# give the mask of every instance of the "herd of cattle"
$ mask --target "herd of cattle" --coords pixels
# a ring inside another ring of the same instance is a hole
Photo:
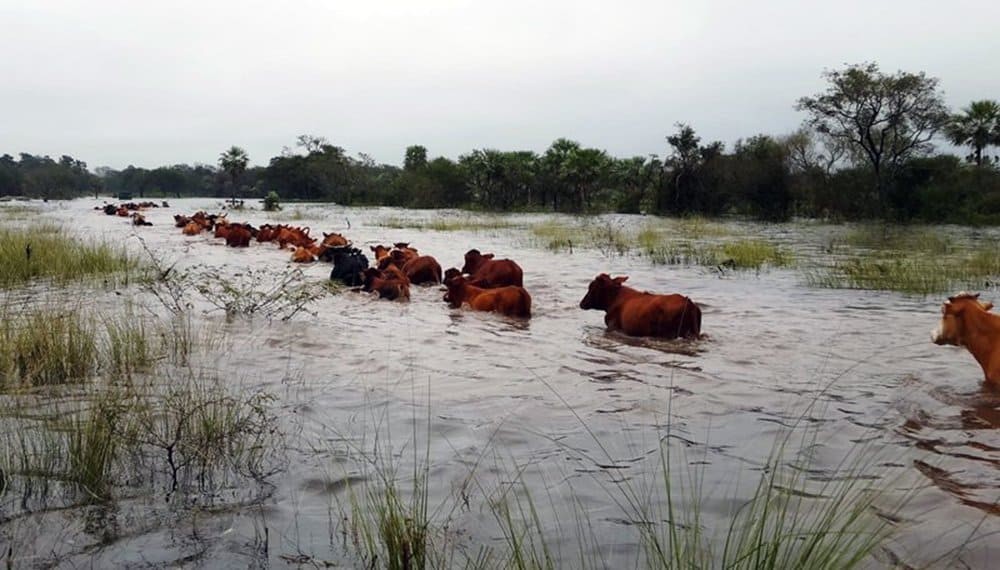
[[[444,270],[434,257],[422,254],[408,243],[369,246],[374,259],[370,264],[367,255],[339,233],[322,233],[322,239],[312,236],[310,228],[281,224],[263,224],[259,226],[228,220],[227,216],[200,211],[190,215],[174,215],[174,223],[187,237],[209,232],[233,248],[249,247],[252,242],[277,244],[279,249],[292,249],[291,260],[297,263],[332,262],[331,279],[388,300],[409,300],[412,285],[444,285],[446,292],[443,299],[451,307],[458,308],[466,305],[475,310],[494,312],[517,318],[531,318],[532,297],[524,287],[522,267],[511,259],[495,259],[494,254],[471,249],[465,254],[463,267]],[[606,310],[605,322],[609,328],[629,335],[674,338],[698,338],[701,334],[701,311],[697,304],[681,294],[661,295],[639,291],[623,285],[626,278],[600,274],[594,279],[580,305],[581,309]],[[135,226],[150,225],[140,213],[141,209],[159,206],[151,203],[108,205],[102,208],[108,215],[131,216]]]
[[[435,257],[421,254],[407,243],[370,246],[375,262],[370,266],[367,256],[340,233],[324,233],[321,240],[310,235],[310,229],[280,224],[264,224],[259,227],[228,221],[225,215],[208,214],[200,211],[190,216],[174,215],[175,225],[190,236],[211,232],[231,247],[249,247],[252,241],[276,243],[280,249],[293,248],[292,261],[299,263],[332,262],[331,279],[390,300],[409,300],[411,285],[444,285],[447,290],[443,298],[453,309],[466,305],[475,310],[495,312],[512,317],[530,318],[532,298],[523,285],[523,270],[516,262],[472,249],[466,252],[462,269],[451,268],[443,272]],[[701,311],[698,305],[686,296],[675,294],[663,295],[640,291],[623,285],[627,277],[615,277],[602,273],[591,282],[587,293],[578,306],[582,309],[604,310],[606,327],[627,335],[669,338],[701,338]],[[1000,317],[990,312],[994,305],[978,300],[979,294],[963,293],[950,297],[942,306],[942,320],[932,336],[933,343],[960,346],[968,349],[980,365],[988,382],[1000,385]],[[160,207],[150,202],[100,206],[106,214],[132,218],[134,225],[150,225],[139,211],[145,208]]]

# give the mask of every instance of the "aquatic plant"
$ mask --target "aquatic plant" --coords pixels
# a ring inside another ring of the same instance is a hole
[[[373,225],[395,229],[406,229],[429,230],[444,232],[459,231],[473,231],[477,232],[516,228],[518,224],[505,217],[497,215],[489,216],[476,215],[450,216],[438,215],[428,220],[409,218],[397,216],[389,216],[381,218],[375,221]]]
[[[94,337],[95,327],[76,310],[59,311],[53,308],[17,314],[11,306],[6,305],[1,308],[0,329],[0,388],[8,386],[42,386],[84,380],[97,369],[99,354],[99,349]]]
[[[967,288],[978,289],[1000,281],[1000,250],[989,246],[969,251],[957,250],[949,254],[929,255],[924,252],[901,252],[897,251],[857,253],[843,257],[827,267],[811,269],[805,273],[806,282],[813,286],[832,288],[850,288],[895,291],[919,295],[944,293]]]
[[[60,227],[46,223],[23,228],[0,228],[0,286],[5,287],[25,284],[38,279],[46,279],[61,283],[77,280],[100,277],[113,283],[122,283],[141,276],[140,271],[143,267],[138,258],[129,254],[124,246],[103,242],[93,242],[73,236]]]

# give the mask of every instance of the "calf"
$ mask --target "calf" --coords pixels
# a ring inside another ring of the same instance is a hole
[[[938,328],[932,333],[932,341],[939,345],[952,345],[965,347],[973,356],[982,368],[986,381],[1000,387],[1000,317],[990,312],[993,307],[992,303],[980,301],[978,293],[962,292],[949,298],[941,307],[942,318]]]
[[[461,307],[463,303],[468,303],[473,310],[495,312],[511,317],[530,318],[531,314],[531,295],[521,286],[507,286],[489,289],[480,288],[470,284],[464,276],[452,274],[445,282],[448,291],[446,299],[451,307],[456,308]]]
[[[394,268],[384,272],[375,268],[366,268],[362,273],[364,280],[362,290],[368,292],[374,291],[378,293],[379,297],[391,300],[401,299],[405,300],[409,300],[410,296],[409,289],[409,282],[406,278],[398,269]]]
[[[465,263],[462,269],[462,273],[470,275],[469,283],[477,287],[490,288],[506,286],[510,285],[523,287],[523,272],[519,265],[513,261],[507,259],[495,260],[493,253],[482,254],[476,249],[471,249],[465,255]]]
[[[136,212],[131,215],[133,225],[138,226],[149,226],[153,225],[152,223],[147,221],[142,214]]]
[[[610,330],[616,330],[631,336],[650,336],[668,338],[700,338],[701,309],[687,297],[677,294],[664,295],[642,292],[622,285],[629,278],[624,276],[613,278],[606,274],[600,274],[591,282],[587,295],[580,301],[580,309],[606,310],[605,323]]]

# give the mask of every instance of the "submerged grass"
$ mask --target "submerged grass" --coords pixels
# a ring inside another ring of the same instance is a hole
[[[850,288],[894,291],[918,295],[953,292],[959,289],[976,289],[993,286],[1000,280],[1000,250],[993,245],[972,250],[955,250],[945,254],[933,254],[918,250],[904,251],[883,251],[860,253],[837,260],[828,267],[812,270],[805,274],[806,282],[813,286],[832,288]]]
[[[666,239],[654,230],[645,229],[639,235],[639,241],[642,247],[642,251],[653,263],[670,265],[687,264],[734,269],[746,269],[759,270],[765,267],[787,267],[795,262],[791,252],[768,241],[759,239],[745,239],[726,241],[722,243],[701,243],[684,240],[674,240]]]
[[[115,379],[131,378],[133,374],[149,369],[155,356],[151,340],[152,333],[144,322],[129,311],[119,315],[103,316],[78,308],[37,307],[22,313],[15,313],[11,307],[5,306],[0,317],[0,389],[11,387],[36,387],[83,382],[100,373]]]
[[[5,287],[25,284],[37,279],[48,279],[61,283],[95,277],[128,281],[130,276],[143,268],[137,257],[130,256],[123,246],[104,242],[87,242],[71,235],[59,226],[41,224],[25,228],[0,228],[0,286]]]
[[[145,322],[128,309],[100,315],[81,309],[35,308],[17,315],[7,306],[0,332],[0,494],[16,494],[22,511],[50,508],[52,502],[70,506],[131,496],[141,487],[152,491],[210,493],[238,482],[236,488],[253,489],[246,482],[261,482],[272,472],[280,434],[270,408],[274,399],[264,391],[242,387],[232,378],[197,372],[188,365],[188,357],[202,339],[190,331],[190,319]]]
[[[500,216],[478,216],[468,215],[459,217],[447,216],[438,216],[431,219],[415,219],[396,216],[383,217],[375,222],[376,226],[398,229],[432,230],[441,232],[462,231],[490,231],[516,228],[521,226],[510,219]]]
[[[9,307],[5,307],[0,324],[0,388],[16,385],[43,386],[83,380],[89,377],[96,369],[99,357],[99,345],[94,341],[95,325],[76,311],[60,311],[53,309],[31,312],[24,314],[14,314]]]
[[[643,477],[599,479],[602,470],[593,470],[594,478],[621,511],[615,518],[626,522],[639,548],[634,559],[615,560],[615,566],[658,569],[768,569],[801,568],[836,570],[862,567],[892,537],[900,510],[910,495],[887,496],[890,480],[872,452],[859,444],[836,467],[817,476],[809,454],[817,447],[816,430],[801,423],[778,433],[770,456],[764,459],[749,497],[733,498],[734,510],[727,516],[706,517],[704,502],[708,495],[703,486],[705,462],[686,462],[684,447],[667,432],[657,433],[653,464],[659,466]],[[575,517],[546,519],[523,476],[531,464],[508,470],[500,465],[488,471],[499,478],[493,493],[476,473],[485,450],[473,464],[461,491],[452,496],[459,508],[429,508],[428,455],[416,462],[412,478],[398,477],[398,464],[379,458],[400,456],[378,451],[361,456],[362,476],[348,477],[347,497],[348,509],[342,511],[353,549],[364,567],[395,569],[437,567],[553,569],[571,560],[574,568],[606,568],[610,562],[600,555],[599,522],[591,519],[569,483],[571,477],[560,477],[562,490],[559,499],[549,496],[554,505],[572,502]],[[462,524],[454,514],[462,510],[480,513],[495,521],[498,534],[488,542],[466,543],[457,548],[447,540],[449,529]],[[598,447],[592,454],[566,443],[565,452],[596,465],[617,465],[620,460],[585,423],[582,427]],[[571,535],[578,540],[579,554],[556,551],[553,546]],[[414,433],[402,447],[416,450],[419,435]],[[471,503],[470,485],[481,493],[482,503]],[[799,437],[798,451],[792,452],[790,442]],[[541,482],[548,494],[552,486]]]

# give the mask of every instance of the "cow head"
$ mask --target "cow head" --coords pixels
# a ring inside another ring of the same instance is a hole
[[[380,260],[389,255],[390,247],[380,245],[370,246],[371,251],[373,252],[376,260]]]
[[[966,322],[968,316],[974,312],[986,312],[993,308],[993,304],[979,300],[979,293],[962,292],[948,298],[941,308],[942,317],[937,329],[932,332],[932,342],[939,345],[949,345],[964,346],[967,327]]]
[[[611,278],[608,274],[602,273],[595,278],[589,285],[588,294],[580,301],[580,308],[586,310],[591,309],[606,310],[617,296],[622,287],[622,284],[629,278],[626,276]]]
[[[494,258],[494,254],[490,253],[486,254],[482,254],[478,249],[470,249],[465,255],[465,262],[461,271],[462,273],[469,274],[473,274],[485,262]]]
[[[445,274],[444,284],[447,290],[443,300],[447,302],[451,308],[460,308],[465,299],[467,282],[465,277],[455,269],[453,268],[448,270]]]

